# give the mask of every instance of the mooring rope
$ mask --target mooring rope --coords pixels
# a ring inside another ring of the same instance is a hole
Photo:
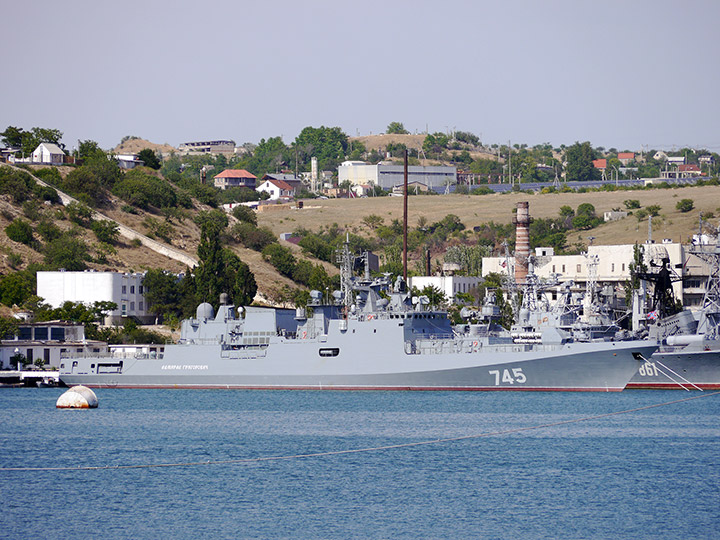
[[[217,460],[195,461],[168,463],[123,465],[81,466],[41,467],[1,467],[0,472],[95,471],[102,470],[142,469],[184,467],[212,465],[221,465],[244,464],[342,455],[381,451],[446,443],[495,436],[513,434],[595,420],[692,401],[713,396],[720,395],[719,391],[682,399],[642,406],[624,410],[529,426],[462,436],[361,448],[288,455]]]

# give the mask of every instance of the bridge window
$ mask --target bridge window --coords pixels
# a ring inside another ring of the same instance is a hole
[[[324,357],[335,357],[339,355],[340,349],[338,348],[323,348],[319,349],[319,356]]]

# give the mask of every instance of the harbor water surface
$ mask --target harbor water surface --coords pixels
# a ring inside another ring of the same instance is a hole
[[[0,538],[407,538],[718,538],[720,527],[720,395],[674,391],[626,391],[619,393],[387,392],[280,391],[96,390],[101,405],[96,410],[56,410],[55,401],[64,389],[4,389],[0,391],[0,483],[1,489]],[[11,467],[92,467],[141,465],[130,469],[12,471]],[[288,459],[219,464],[214,461],[275,457]],[[707,397],[643,410],[634,409],[696,396]],[[394,448],[370,449],[440,439],[455,440]],[[301,457],[294,456],[364,448],[368,451]],[[632,412],[592,419],[584,418],[625,410]],[[192,465],[160,467],[146,466],[184,463]]]

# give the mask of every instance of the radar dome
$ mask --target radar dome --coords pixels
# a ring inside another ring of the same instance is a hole
[[[210,303],[204,302],[198,306],[196,313],[196,319],[210,319],[214,318],[214,309]]]

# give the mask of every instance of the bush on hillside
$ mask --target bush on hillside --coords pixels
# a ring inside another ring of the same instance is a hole
[[[153,176],[136,169],[126,173],[123,179],[116,183],[112,191],[116,195],[132,205],[146,210],[151,207],[160,208],[177,206],[177,197],[174,189],[172,189],[168,183]]]
[[[31,225],[23,219],[16,219],[5,228],[6,235],[12,240],[29,246],[33,243],[33,230]]]

